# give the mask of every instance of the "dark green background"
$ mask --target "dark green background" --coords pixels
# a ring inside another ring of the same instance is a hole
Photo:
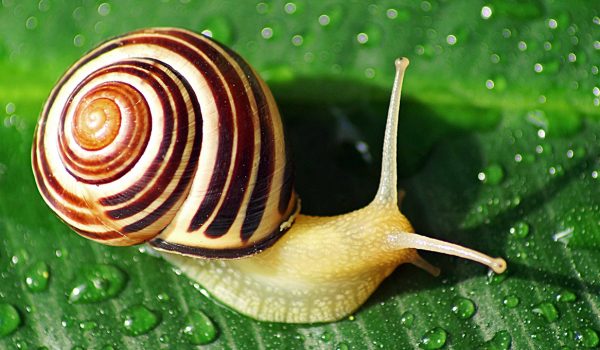
[[[417,347],[424,332],[439,326],[448,332],[445,349],[479,348],[501,330],[510,333],[513,349],[551,349],[583,347],[588,339],[580,334],[600,331],[599,136],[600,5],[593,1],[381,1],[293,1],[293,6],[283,1],[117,1],[1,0],[0,9],[0,301],[16,306],[23,323],[13,334],[0,339],[0,348],[67,349],[77,346],[94,349],[112,348],[194,348],[182,334],[188,310],[203,310],[218,326],[219,336],[207,349],[303,348],[402,349]],[[52,215],[37,193],[28,162],[32,135],[39,111],[52,86],[72,62],[101,41],[130,30],[150,26],[177,26],[199,31],[210,29],[215,38],[234,48],[252,64],[268,82],[278,100],[296,161],[297,187],[307,214],[334,214],[358,208],[368,202],[377,187],[381,142],[395,57],[406,56],[412,60],[405,82],[399,137],[400,183],[407,193],[403,210],[418,232],[508,258],[509,272],[501,283],[490,283],[482,266],[448,257],[423,253],[444,271],[437,279],[409,265],[398,268],[359,311],[348,320],[322,325],[293,325],[260,323],[234,313],[202,295],[199,287],[176,273],[163,261],[132,248],[109,248],[80,239]],[[69,304],[67,297],[84,267],[99,263],[113,264],[127,274],[127,285],[117,297],[95,304]],[[124,309],[141,303],[161,316],[160,325],[138,338],[127,335],[120,319]],[[25,286],[26,269],[42,260],[51,268],[47,290],[33,294]],[[468,297],[478,308],[473,317],[462,321],[451,310],[456,297]],[[477,173],[499,166],[504,174],[496,181],[480,182]],[[551,321],[538,312],[540,303],[553,303],[559,317]],[[529,224],[529,235],[523,239],[510,234],[510,228],[521,221]],[[521,304],[511,309],[502,304],[507,295],[517,295]],[[576,301],[562,302],[555,298],[566,290],[576,294]],[[410,328],[401,323],[404,311],[416,315]],[[91,330],[81,329],[80,323],[93,320],[99,325]],[[569,240],[555,241],[552,236],[563,231]],[[488,19],[481,17],[484,5],[493,11]],[[262,37],[264,27],[273,30],[271,38]],[[321,15],[329,16],[328,25],[319,24]],[[359,33],[367,34],[368,42],[359,43]],[[359,153],[357,143],[369,146]]]

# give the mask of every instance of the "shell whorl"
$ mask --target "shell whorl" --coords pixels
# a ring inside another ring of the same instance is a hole
[[[51,93],[39,120],[32,152],[34,175],[43,198],[62,220],[83,236],[109,245],[129,245],[148,241],[157,248],[192,255],[212,257],[237,257],[254,253],[275,242],[298,211],[298,202],[293,187],[292,172],[285,145],[279,112],[269,89],[247,63],[235,53],[210,39],[185,30],[161,28],[133,32],[106,42],[83,57],[70,68]]]

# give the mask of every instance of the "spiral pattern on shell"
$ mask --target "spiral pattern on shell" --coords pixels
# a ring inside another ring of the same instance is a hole
[[[286,151],[279,112],[269,89],[248,64],[231,50],[208,38],[181,29],[161,28],[136,31],[105,42],[82,58],[69,69],[52,91],[39,120],[32,152],[34,175],[43,198],[62,220],[83,236],[109,245],[130,245],[148,241],[157,248],[185,254],[212,257],[237,257],[257,252],[275,242],[290,224],[299,208],[293,186],[291,166]]]

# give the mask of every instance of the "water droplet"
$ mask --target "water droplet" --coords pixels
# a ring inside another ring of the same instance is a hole
[[[285,13],[290,14],[294,14],[297,10],[297,6],[295,3],[289,2],[284,5],[284,9]]]
[[[186,317],[186,322],[183,331],[187,338],[192,344],[199,345],[207,344],[213,341],[217,338],[217,330],[211,319],[204,313],[198,310],[191,310]]]
[[[261,36],[265,39],[270,39],[273,37],[274,33],[272,28],[270,27],[264,27],[261,31]]]
[[[96,329],[98,325],[95,321],[83,321],[79,323],[79,327],[82,331],[87,332]]]
[[[453,313],[462,319],[466,319],[471,318],[474,314],[476,310],[475,305],[473,301],[467,298],[457,298],[454,302],[451,309]]]
[[[527,50],[527,46],[526,42],[522,41],[519,41],[517,46],[520,51],[524,51]]]
[[[568,61],[571,62],[571,63],[576,61],[577,59],[576,54],[574,53],[569,53],[567,57]]]
[[[513,226],[509,229],[510,234],[518,238],[524,238],[528,236],[530,227],[527,223],[523,221],[519,221]]]
[[[11,114],[15,113],[16,109],[16,105],[12,102],[10,102],[6,104],[5,109],[6,114]]]
[[[488,350],[506,350],[510,349],[512,338],[508,331],[503,330],[496,333],[491,340],[488,341],[484,344],[483,349]]]
[[[8,335],[14,332],[20,326],[21,322],[21,318],[19,313],[17,309],[13,305],[6,303],[0,303],[0,338]]]
[[[502,181],[504,177],[504,173],[503,169],[500,165],[496,164],[491,164],[482,171],[478,173],[477,177],[481,182],[492,185],[498,185]]]
[[[446,37],[446,42],[450,45],[455,45],[457,43],[457,39],[455,35],[454,35],[451,34]]]
[[[116,267],[111,265],[103,265],[84,266],[72,283],[72,287],[68,297],[70,303],[91,303],[106,300],[115,296],[123,290],[127,281],[127,275]]]
[[[330,22],[330,17],[327,15],[320,15],[318,19],[319,24],[322,26],[327,26]]]
[[[111,9],[111,5],[107,3],[101,3],[98,7],[97,11],[100,16],[106,16],[110,14]]]
[[[337,345],[335,349],[338,350],[349,350],[350,348],[348,344],[343,342],[338,344]]]
[[[413,325],[415,317],[415,315],[409,312],[404,312],[401,316],[400,322],[402,326],[406,327],[410,327]]]
[[[226,18],[222,17],[215,17],[205,22],[205,27],[201,30],[202,34],[206,35],[215,39],[225,44],[231,44],[234,39],[234,32],[232,27]]]
[[[357,40],[359,44],[366,44],[368,42],[369,38],[367,34],[362,32],[356,35],[356,40]]]
[[[486,88],[491,90],[492,89],[493,89],[495,85],[493,80],[489,79],[487,80],[486,80],[485,84]]]
[[[301,46],[303,44],[304,38],[303,39],[302,35],[294,35],[291,40],[292,44],[295,46]]]
[[[327,342],[331,341],[333,337],[333,335],[332,333],[328,331],[324,331],[320,337],[322,341]]]
[[[534,66],[534,71],[537,73],[541,73],[543,71],[543,67],[542,64],[538,63],[535,63]]]
[[[575,332],[575,340],[583,346],[587,348],[595,348],[600,344],[600,340],[597,332],[590,328],[585,328]]]
[[[553,18],[549,19],[548,18],[547,24],[550,29],[556,29],[558,27],[558,23],[556,19],[551,19]]]
[[[73,42],[73,44],[77,47],[82,47],[85,42],[85,38],[82,34],[78,34],[74,37]]]
[[[447,337],[447,332],[441,328],[437,327],[428,331],[422,336],[421,340],[420,347],[426,350],[432,350],[439,349],[445,345]]]
[[[577,295],[573,292],[569,290],[563,290],[556,295],[556,300],[557,302],[566,303],[571,303],[577,300]]]
[[[491,17],[493,12],[491,7],[486,5],[487,6],[483,6],[481,10],[481,16],[482,18],[487,20],[488,19]]]
[[[432,6],[430,2],[428,1],[422,1],[421,4],[421,9],[425,12],[429,12],[432,8]]]
[[[28,289],[33,292],[40,292],[46,290],[48,285],[48,281],[50,274],[48,265],[45,263],[40,261],[30,266],[25,272],[25,282]]]
[[[123,325],[127,334],[131,336],[136,336],[148,333],[151,330],[160,322],[160,316],[143,305],[136,305],[125,310],[122,317],[123,321]]]
[[[270,5],[264,2],[260,2],[256,5],[256,9],[257,13],[262,14],[266,14],[270,12]]]
[[[157,294],[157,299],[162,302],[168,301],[170,300],[170,296],[166,293],[164,292]]]
[[[27,19],[25,25],[27,29],[32,30],[36,28],[38,24],[38,21],[36,17],[32,16],[28,18]]]
[[[508,270],[507,270],[501,274],[497,274],[492,271],[494,270],[489,270],[487,276],[487,283],[490,285],[497,285],[501,283],[507,278],[508,274]]]
[[[549,302],[543,302],[539,304],[532,310],[534,313],[542,315],[548,322],[552,322],[558,319],[559,315],[558,311],[553,303]]]
[[[515,295],[507,295],[503,300],[503,305],[509,308],[514,308],[518,306],[520,302],[520,299]]]
[[[47,12],[50,8],[50,4],[49,0],[40,0],[38,4],[38,9],[42,12]]]

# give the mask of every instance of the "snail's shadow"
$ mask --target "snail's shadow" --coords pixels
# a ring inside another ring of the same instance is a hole
[[[538,209],[571,182],[579,178],[597,154],[592,154],[565,170],[562,176],[555,178],[542,188],[523,197],[518,205],[489,218],[488,223],[466,228],[460,228],[479,196],[476,175],[486,165],[477,136],[471,131],[462,129],[429,107],[405,96],[402,103],[398,140],[399,185],[407,194],[401,209],[419,233],[466,246],[493,255],[502,255],[507,250],[509,227],[522,217]],[[325,215],[337,214],[360,208],[368,203],[376,191],[379,178],[382,142],[388,103],[386,99],[358,98],[350,102],[336,103],[312,101],[287,101],[283,95],[279,103],[296,166],[296,188],[302,199],[303,213]],[[411,266],[401,266],[383,284],[362,308],[368,308],[401,293],[442,287],[440,281]],[[508,261],[511,278],[539,282],[557,287],[596,293],[600,291],[600,286],[562,273],[532,267],[516,262]],[[474,273],[481,275],[487,271],[482,267],[464,268],[457,259],[436,254],[422,253],[426,258],[438,266],[444,266],[444,275],[455,281],[470,279]],[[363,91],[370,91],[370,95],[385,96],[387,91],[373,92],[373,87],[364,87]],[[465,109],[464,113],[486,113],[485,111]],[[340,83],[340,90],[348,84]]]

